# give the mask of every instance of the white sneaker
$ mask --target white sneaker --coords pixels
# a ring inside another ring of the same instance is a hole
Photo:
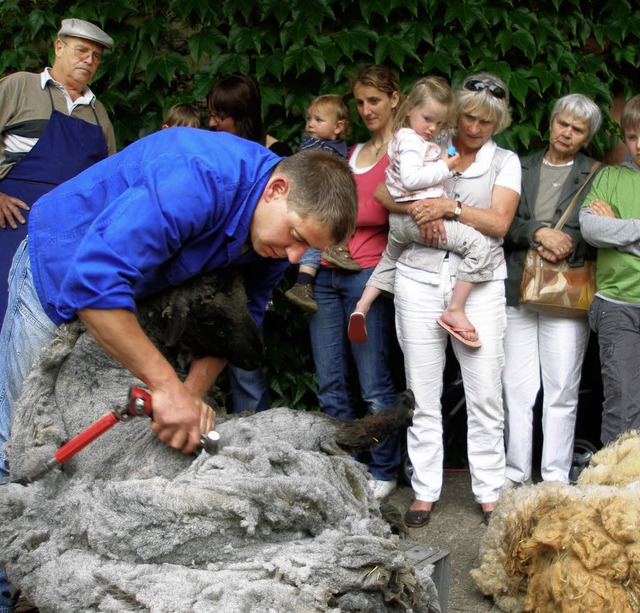
[[[374,479],[371,482],[371,487],[375,498],[379,500],[383,499],[390,495],[396,490],[397,486],[396,480],[386,481]]]

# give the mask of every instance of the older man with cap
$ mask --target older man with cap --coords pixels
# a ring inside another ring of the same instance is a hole
[[[7,282],[14,252],[27,233],[26,217],[31,205],[45,193],[116,151],[113,128],[105,109],[88,87],[102,59],[104,50],[113,47],[113,39],[92,23],[77,19],[64,19],[55,43],[55,62],[39,74],[19,72],[0,80],[0,323],[4,317],[8,298]],[[15,597],[4,574],[0,569],[0,613],[14,611]]]
[[[31,205],[43,194],[116,151],[113,128],[105,109],[88,86],[102,60],[104,50],[113,47],[113,39],[92,23],[79,19],[64,19],[55,42],[55,60],[51,68],[45,68],[41,74],[17,72],[0,80],[0,324],[4,318],[7,302],[7,280],[14,252],[27,233],[26,217]]]

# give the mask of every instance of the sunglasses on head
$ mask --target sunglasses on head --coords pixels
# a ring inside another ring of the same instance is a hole
[[[498,85],[488,84],[483,81],[479,80],[471,80],[464,84],[464,89],[471,91],[481,91],[487,89],[492,96],[498,99],[502,99],[505,98],[506,94],[505,90]]]

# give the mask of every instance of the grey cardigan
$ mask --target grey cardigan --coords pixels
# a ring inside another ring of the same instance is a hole
[[[528,249],[534,246],[532,235],[545,224],[534,219],[534,209],[540,182],[540,170],[546,149],[530,156],[521,159],[522,175],[522,191],[517,210],[504,242],[505,255],[507,262],[507,278],[505,282],[507,306],[519,306],[519,290],[523,272],[525,256]],[[551,227],[555,225],[585,180],[594,163],[593,159],[579,152],[576,156],[569,175],[564,186],[552,220]],[[595,259],[596,251],[587,244],[580,233],[579,218],[580,207],[589,190],[588,186],[581,195],[581,201],[577,203],[570,217],[563,227],[563,231],[570,235],[573,241],[573,251],[567,260],[570,266],[581,266],[585,259]]]

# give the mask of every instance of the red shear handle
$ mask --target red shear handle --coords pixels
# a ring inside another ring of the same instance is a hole
[[[120,421],[112,411],[111,413],[105,415],[79,434],[58,449],[54,454],[54,458],[58,464],[62,464],[71,458],[78,452],[109,429]]]
[[[131,386],[129,393],[129,397],[127,405],[127,414],[130,416],[146,416],[151,417],[152,413],[151,394],[145,390],[135,386]]]

